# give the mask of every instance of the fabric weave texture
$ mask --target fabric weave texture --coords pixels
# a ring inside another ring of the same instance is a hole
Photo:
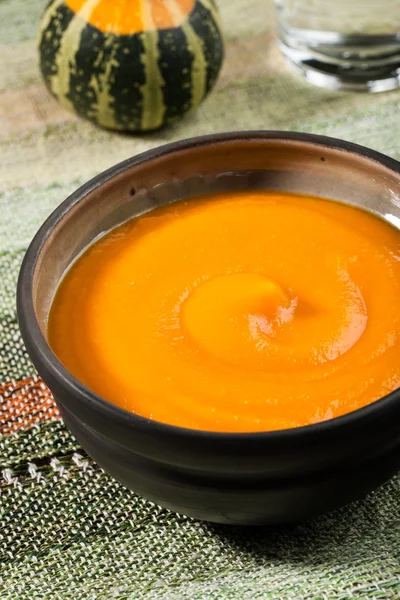
[[[400,599],[400,479],[399,475],[362,501],[300,525],[271,528],[234,528],[198,522],[157,507],[117,484],[88,458],[61,421],[50,392],[38,378],[23,346],[16,319],[15,290],[18,272],[27,245],[41,223],[66,196],[92,176],[123,159],[160,144],[195,135],[239,129],[286,129],[331,135],[366,145],[400,159],[399,128],[400,91],[372,96],[329,92],[311,87],[288,71],[275,45],[273,7],[269,0],[219,0],[226,37],[226,61],[217,87],[200,109],[172,128],[141,137],[121,135],[101,130],[65,111],[50,97],[40,79],[35,44],[36,29],[47,0],[0,0],[0,484],[0,600],[78,600],[117,599],[136,600],[241,600],[248,599],[297,600]]]

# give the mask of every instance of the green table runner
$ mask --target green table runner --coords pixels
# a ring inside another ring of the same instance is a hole
[[[64,111],[49,96],[39,78],[34,40],[39,18],[47,0],[0,0],[0,429],[1,470],[0,495],[0,600],[70,599],[83,600],[117,598],[122,599],[211,600],[215,599],[342,600],[353,598],[400,599],[400,479],[399,475],[361,502],[302,525],[277,528],[236,529],[202,523],[165,511],[122,488],[98,468],[85,454],[61,422],[50,393],[36,376],[19,336],[15,310],[15,287],[19,266],[28,243],[45,217],[71,192],[90,177],[118,161],[156,145],[193,135],[239,129],[287,129],[317,132],[358,142],[400,158],[399,131],[400,91],[374,96],[332,93],[314,88],[290,74],[274,44],[273,8],[269,0],[219,0],[227,41],[226,63],[217,88],[199,110],[171,129],[140,137],[102,131]]]

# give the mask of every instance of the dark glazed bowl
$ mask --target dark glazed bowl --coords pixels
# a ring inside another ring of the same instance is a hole
[[[127,412],[96,395],[73,377],[58,360],[45,340],[49,308],[60,279],[74,258],[99,235],[128,219],[167,203],[199,194],[227,190],[260,189],[292,191],[336,199],[374,211],[396,225],[400,224],[400,164],[385,156],[353,144],[313,135],[278,132],[245,132],[211,136],[171,144],[129,159],[91,180],[61,204],[39,230],[25,256],[18,283],[18,318],[27,349],[40,374],[53,392],[65,422],[82,446],[104,470],[127,487],[161,505],[182,513],[210,521],[239,524],[277,523],[301,520],[335,508],[361,497],[395,473],[400,468],[400,390],[396,391],[364,408],[336,419],[300,428],[273,432],[232,434],[190,430],[158,423]]]

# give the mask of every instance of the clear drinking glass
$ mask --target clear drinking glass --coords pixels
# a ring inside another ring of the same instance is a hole
[[[275,0],[281,49],[289,63],[303,74],[312,84],[331,89],[342,89],[375,92],[393,89],[400,86],[400,0]]]

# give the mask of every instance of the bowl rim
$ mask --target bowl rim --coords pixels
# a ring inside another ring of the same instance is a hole
[[[20,330],[29,354],[33,355],[35,365],[40,364],[69,395],[77,397],[90,409],[125,427],[141,428],[149,433],[163,433],[186,438],[199,439],[206,437],[208,441],[221,441],[236,442],[273,441],[285,439],[289,442],[297,442],[306,436],[317,437],[346,428],[350,430],[376,420],[377,415],[390,417],[394,405],[400,402],[400,387],[366,406],[337,417],[316,423],[288,429],[247,432],[225,432],[186,428],[150,419],[124,409],[116,405],[97,394],[74,377],[64,366],[53,352],[42,332],[35,314],[33,298],[33,280],[38,260],[44,245],[58,224],[62,221],[66,214],[88,194],[108,181],[133,166],[149,162],[155,159],[184,150],[229,142],[248,142],[262,140],[276,140],[301,142],[349,153],[379,164],[387,168],[400,177],[400,162],[375,150],[344,140],[315,134],[277,130],[245,130],[192,137],[156,147],[120,162],[92,178],[65,199],[46,219],[33,238],[26,252],[20,269],[17,286],[17,313]]]

